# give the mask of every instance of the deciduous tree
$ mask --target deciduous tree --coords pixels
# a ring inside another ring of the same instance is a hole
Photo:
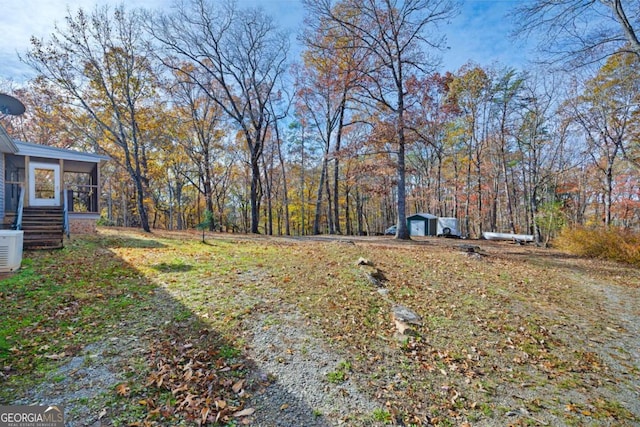
[[[153,98],[155,77],[145,47],[146,42],[139,13],[127,11],[121,6],[113,10],[107,7],[97,8],[89,14],[80,8],[75,16],[67,15],[65,27],[57,26],[49,41],[32,38],[32,49],[23,60],[38,73],[39,77],[58,91],[63,97],[64,102],[80,114],[68,116],[80,130],[88,124],[80,120],[85,116],[95,125],[96,132],[84,132],[85,137],[89,138],[105,152],[115,158],[120,158],[136,187],[137,211],[141,227],[146,231],[150,231],[146,202],[147,180],[145,168],[145,141],[141,133],[144,123],[140,120],[141,112]]]
[[[547,61],[565,63],[569,62],[575,65],[582,65],[599,61],[609,56],[623,52],[632,53],[640,60],[640,42],[638,34],[640,27],[640,4],[635,0],[535,0],[519,3],[513,17],[520,24],[516,34],[536,38],[540,49],[547,57]]]
[[[286,68],[286,59],[289,46],[288,35],[278,29],[272,18],[259,9],[238,10],[235,3],[218,4],[209,0],[194,0],[176,3],[173,14],[157,16],[151,29],[155,38],[164,48],[168,56],[161,58],[165,65],[176,72],[185,74],[206,93],[208,97],[218,105],[242,132],[248,152],[251,171],[250,196],[251,212],[251,233],[258,233],[261,192],[261,181],[260,160],[271,119],[269,107],[269,99],[276,95]],[[184,61],[192,62],[192,71],[182,66]]]
[[[405,103],[407,80],[414,74],[432,71],[437,63],[434,58],[428,56],[427,48],[435,49],[443,47],[443,37],[433,32],[436,24],[453,16],[455,12],[455,3],[449,0],[346,0],[335,3],[331,0],[305,0],[306,7],[317,17],[340,29],[340,38],[347,34],[352,43],[350,48],[364,49],[369,59],[362,69],[367,84],[359,85],[369,102],[384,114],[393,114],[395,132],[393,144],[396,148],[397,162],[397,239],[409,239],[409,231],[406,224],[406,173],[405,154],[407,143],[405,116],[407,107]]]

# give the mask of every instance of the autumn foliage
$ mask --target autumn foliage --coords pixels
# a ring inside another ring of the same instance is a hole
[[[577,255],[618,261],[640,266],[640,233],[613,227],[604,228],[584,227],[566,227],[560,234],[554,243],[559,248]]]

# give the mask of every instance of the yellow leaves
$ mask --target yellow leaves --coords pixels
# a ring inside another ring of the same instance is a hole
[[[565,410],[566,412],[581,413],[582,411],[580,405],[578,405],[573,403],[569,403],[565,405]]]

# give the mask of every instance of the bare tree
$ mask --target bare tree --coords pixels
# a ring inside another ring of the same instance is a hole
[[[145,35],[142,31],[140,13],[127,13],[122,5],[112,11],[106,7],[95,9],[90,15],[80,8],[75,16],[67,15],[65,28],[57,27],[48,42],[32,38],[32,48],[22,60],[37,72],[41,79],[61,93],[70,109],[79,114],[68,114],[67,119],[73,122],[76,128],[84,132],[84,136],[125,167],[136,187],[137,208],[141,226],[146,232],[150,231],[145,198],[147,190],[146,159],[143,112],[148,101],[152,98],[155,78],[145,48]],[[88,129],[83,117],[88,117],[91,125],[97,132]]]
[[[319,234],[320,211],[322,202],[321,191],[325,181],[329,181],[328,163],[332,144],[333,178],[333,202],[332,211],[329,217],[329,233],[334,234],[341,234],[339,180],[340,182],[340,161],[343,135],[346,129],[350,125],[348,107],[352,100],[352,94],[362,74],[360,71],[362,63],[367,59],[366,51],[356,49],[347,34],[341,28],[322,20],[316,23],[316,17],[310,14],[305,21],[305,28],[300,37],[307,49],[303,54],[304,66],[297,74],[297,91],[300,107],[307,110],[311,122],[324,142],[324,158],[317,198],[314,233]],[[330,197],[328,201],[331,208],[332,201]]]
[[[197,169],[197,175],[195,183],[190,175],[185,176],[199,191],[204,197],[207,211],[214,213],[213,191],[216,161],[220,156],[220,152],[223,148],[220,142],[224,135],[222,128],[222,112],[219,106],[203,91],[202,87],[198,85],[189,77],[189,73],[196,72],[189,65],[185,65],[187,72],[175,72],[172,79],[167,84],[167,89],[174,104],[174,112],[177,116],[177,120],[185,127],[176,129],[174,133],[175,140],[183,147],[186,154]],[[223,212],[218,212],[218,219],[222,225]],[[209,227],[212,232],[215,224],[210,221]]]
[[[596,170],[601,174],[603,187],[604,213],[603,223],[608,226],[613,222],[611,213],[613,202],[614,181],[616,170],[615,166],[621,159],[625,145],[629,139],[634,140],[636,135],[631,134],[630,129],[635,123],[634,119],[638,112],[638,95],[640,87],[637,69],[637,61],[630,65],[626,56],[611,57],[595,77],[587,81],[581,94],[567,102],[573,119],[585,136],[588,153]]]
[[[261,181],[260,160],[271,120],[269,102],[277,93],[281,79],[286,69],[286,61],[289,43],[287,34],[278,30],[272,18],[259,9],[238,10],[234,2],[220,6],[209,0],[194,0],[175,4],[174,14],[158,16],[150,31],[172,57],[163,58],[163,63],[176,72],[186,74],[235,122],[244,138],[248,150],[251,173],[250,195],[251,213],[251,233],[258,233],[261,192]],[[179,66],[176,57],[191,62],[193,66],[192,70]]]
[[[332,0],[305,0],[304,2],[309,12],[321,22],[327,22],[340,29],[334,33],[341,37],[348,36],[353,43],[344,45],[344,49],[363,49],[370,60],[365,64],[363,71],[366,83],[360,87],[369,103],[385,114],[391,114],[394,118],[397,161],[397,228],[396,239],[409,239],[409,231],[406,224],[406,178],[405,153],[407,142],[405,118],[407,108],[405,104],[407,92],[406,83],[414,73],[425,73],[433,70],[438,63],[427,55],[426,48],[438,49],[444,46],[444,38],[432,32],[437,23],[445,21],[454,15],[456,8],[453,0],[347,0],[334,3]]]
[[[633,53],[640,59],[640,43],[637,32],[640,27],[640,3],[636,0],[536,0],[520,3],[513,14],[519,25],[515,35],[536,37],[541,51],[550,56],[546,59],[552,63],[564,63],[569,62],[575,65],[583,65],[599,61],[609,56],[622,52]]]

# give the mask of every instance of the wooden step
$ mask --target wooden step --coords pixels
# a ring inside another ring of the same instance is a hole
[[[28,207],[23,210],[22,223],[22,228],[24,232],[24,248],[28,250],[39,249],[55,249],[63,247],[63,212],[62,208],[52,207]]]

